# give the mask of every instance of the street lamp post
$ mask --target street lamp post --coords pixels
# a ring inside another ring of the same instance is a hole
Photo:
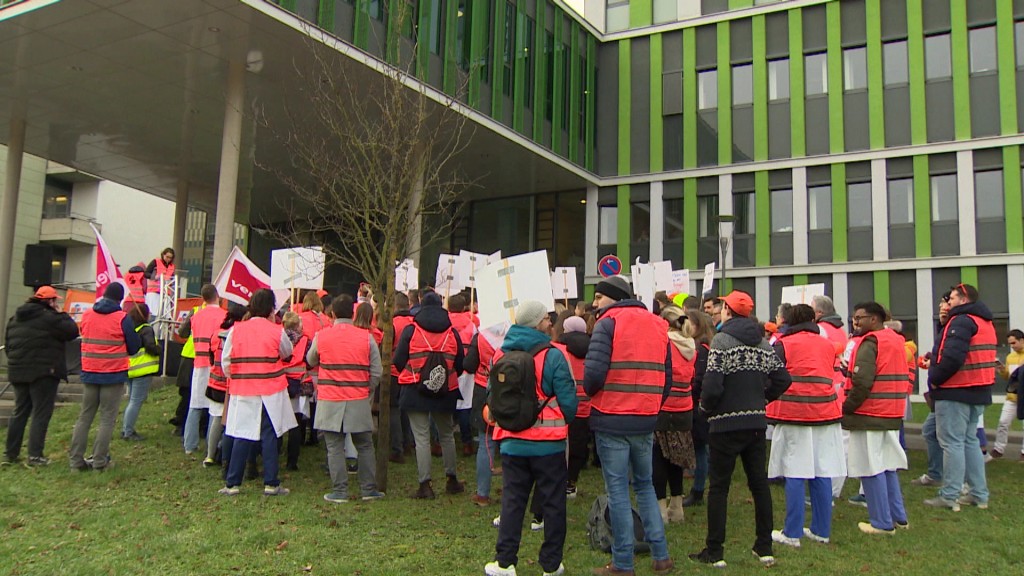
[[[716,217],[718,229],[719,243],[720,252],[721,276],[719,291],[720,296],[724,295],[727,272],[727,256],[732,234],[733,223],[735,220],[735,216],[731,214],[721,214]]]

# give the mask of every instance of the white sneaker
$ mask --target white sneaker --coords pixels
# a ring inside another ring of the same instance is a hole
[[[531,530],[534,531],[538,531],[543,530],[544,526],[544,522],[543,520],[539,522],[532,520],[531,523]]]
[[[986,464],[994,460],[994,458],[991,453],[986,453],[983,460]]]
[[[752,550],[753,556],[757,557],[762,566],[767,568],[775,565],[776,561],[773,555],[765,555],[763,556]]]
[[[942,484],[941,480],[935,480],[926,474],[924,474],[917,478],[913,479],[911,482],[912,485],[929,486],[938,486]]]
[[[829,538],[819,536],[813,533],[808,527],[803,528],[804,536],[815,542],[825,544],[829,544],[830,540]]]
[[[485,565],[484,572],[487,576],[517,576],[515,565],[511,565],[506,568],[502,568],[496,560]]]
[[[564,563],[560,563],[559,567],[553,572],[544,572],[542,576],[561,576],[565,574],[565,568]]]
[[[492,526],[496,528],[500,527],[501,518],[500,515],[494,518],[492,522]]]
[[[786,536],[781,530],[773,530],[771,533],[772,540],[777,543],[778,543],[797,548],[801,546],[800,538],[793,538]]]

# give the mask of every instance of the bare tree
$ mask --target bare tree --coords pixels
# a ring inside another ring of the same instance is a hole
[[[390,435],[391,353],[395,337],[392,321],[394,301],[396,263],[448,234],[444,227],[422,230],[422,221],[435,216],[451,216],[461,194],[473,184],[459,172],[456,157],[468,145],[470,130],[464,108],[456,99],[424,86],[408,72],[410,66],[398,67],[371,60],[361,62],[338,51],[352,49],[326,35],[311,30],[315,39],[308,41],[308,60],[295,64],[298,96],[283,104],[283,123],[269,121],[270,115],[257,110],[258,128],[272,133],[278,150],[268,152],[287,155],[289,170],[275,169],[257,156],[257,164],[271,171],[289,192],[280,203],[282,222],[264,224],[273,238],[288,246],[322,245],[327,264],[339,264],[359,273],[373,288],[377,305],[378,326],[383,332],[377,459],[377,480],[381,490],[387,490]]]

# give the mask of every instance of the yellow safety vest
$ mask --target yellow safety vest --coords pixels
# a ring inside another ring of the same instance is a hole
[[[159,370],[160,356],[147,353],[144,347],[141,347],[138,352],[129,358],[129,365],[128,378],[133,379],[157,373]],[[135,328],[135,332],[139,333],[141,329],[150,324],[143,324]]]
[[[193,338],[191,332],[183,347],[180,356],[185,358],[195,359],[195,350]],[[199,307],[195,306],[192,311],[192,316],[198,311]]]

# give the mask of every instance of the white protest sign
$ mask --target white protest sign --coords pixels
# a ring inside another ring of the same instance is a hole
[[[395,289],[400,292],[406,292],[417,287],[419,271],[415,266],[413,260],[407,258],[398,265],[395,270]]]
[[[795,286],[787,286],[782,288],[781,299],[781,303],[796,304],[805,304],[810,305],[813,297],[818,295],[825,296],[825,283]]]
[[[271,288],[275,290],[305,289],[318,290],[323,287],[325,264],[325,256],[321,247],[297,247],[275,250],[271,254]]]
[[[683,270],[672,270],[672,292],[680,293],[689,293],[690,285],[690,277],[688,268]]]
[[[458,292],[464,287],[461,282],[461,276],[460,260],[457,255],[447,254],[439,254],[434,287],[436,293],[446,298],[449,296]]]
[[[521,303],[533,300],[543,303],[548,311],[554,310],[554,300],[552,294],[550,272],[548,268],[547,253],[542,250],[498,260],[477,272],[476,279],[479,305],[478,314],[481,326],[491,326],[507,323],[514,323],[516,310]]]
[[[633,291],[637,299],[645,305],[649,311],[653,311],[655,288],[655,270],[653,265],[649,263],[643,264],[639,262],[639,258],[637,258],[636,263],[631,266],[631,278]]]
[[[554,271],[551,275],[552,295],[557,300],[561,300],[574,299],[578,297],[578,291],[576,271],[575,267],[556,267]]]
[[[671,292],[673,290],[672,273],[672,264],[668,261],[652,262],[655,290],[659,291]]]
[[[459,260],[457,264],[460,273],[459,284],[464,287],[475,287],[475,273],[490,263],[488,255],[461,250],[458,256]]]
[[[706,296],[712,293],[713,289],[715,266],[715,262],[710,262],[705,267],[702,288],[702,294]]]
[[[488,265],[502,259],[501,254],[501,250],[499,250],[487,256],[486,262]]]

